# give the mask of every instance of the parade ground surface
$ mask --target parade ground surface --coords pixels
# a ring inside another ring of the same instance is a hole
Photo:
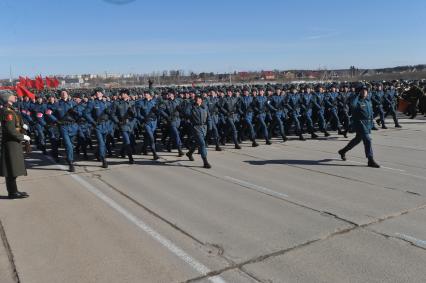
[[[152,161],[150,156],[136,156],[136,165],[128,165],[126,159],[112,158],[108,169],[102,169],[97,161],[78,161],[76,174],[67,173],[67,165],[57,165],[40,153],[34,152],[27,157],[28,176],[18,179],[19,189],[30,193],[30,198],[22,200],[7,200],[3,181],[0,202],[1,235],[0,250],[0,282],[217,282],[426,282],[426,120],[420,118],[416,120],[401,119],[402,129],[396,129],[388,121],[389,129],[373,132],[373,144],[376,160],[383,168],[373,169],[367,167],[362,144],[348,154],[348,162],[341,161],[336,152],[347,143],[353,134],[348,139],[335,135],[327,139],[300,141],[292,139],[285,143],[275,140],[271,146],[263,145],[253,149],[250,143],[244,143],[241,151],[229,146],[222,152],[209,151],[210,170],[202,168],[200,155],[194,155],[195,163],[176,156],[176,152],[160,152],[160,161]]]

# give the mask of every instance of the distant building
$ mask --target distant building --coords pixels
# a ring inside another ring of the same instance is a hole
[[[262,78],[265,80],[275,80],[275,73],[272,71],[263,71],[262,74]]]

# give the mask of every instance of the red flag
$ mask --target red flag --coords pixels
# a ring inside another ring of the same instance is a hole
[[[49,88],[53,87],[53,86],[52,82],[50,78],[46,76],[45,78],[46,82],[46,86]]]
[[[24,96],[28,96],[31,99],[35,99],[35,95],[23,86],[19,85],[16,88],[17,95],[20,97]]]
[[[57,88],[58,87],[60,83],[58,79],[57,79],[55,76],[53,80],[54,84],[54,87]]]
[[[36,77],[35,84],[35,88],[39,91],[44,89],[44,82],[41,76],[37,76],[39,77]]]
[[[28,88],[32,88],[32,80],[30,78],[26,77],[26,82],[25,86]]]
[[[20,76],[19,77],[19,84],[24,85],[22,86],[26,86],[26,79]]]

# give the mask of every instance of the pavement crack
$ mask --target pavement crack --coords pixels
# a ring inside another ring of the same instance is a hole
[[[197,238],[178,226],[178,225],[165,218],[151,209],[134,198],[128,194],[124,192],[107,181],[103,179],[101,175],[99,174],[92,174],[91,177],[97,179],[111,189],[126,199],[130,201],[138,206],[142,208],[147,212],[156,218],[166,223],[173,228],[191,239],[197,243],[203,246],[206,246],[206,244]]]
[[[423,249],[421,250],[426,250],[426,247],[422,246],[421,246],[415,241],[408,239],[404,237],[400,237],[391,235],[381,232],[375,230],[371,228],[365,229],[370,232],[381,236],[387,239],[390,239],[399,240],[409,244],[410,245],[416,248]]]
[[[12,270],[11,271],[13,278],[14,281],[18,283],[22,282],[21,281],[19,277],[19,276],[15,262],[13,253],[7,238],[5,230],[1,220],[0,221],[0,237],[2,241],[4,248],[5,248],[9,263]]]

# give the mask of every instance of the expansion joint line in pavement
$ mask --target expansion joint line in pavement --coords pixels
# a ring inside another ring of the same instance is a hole
[[[12,270],[11,271],[13,278],[15,282],[19,283],[21,282],[19,276],[15,263],[13,253],[7,238],[5,230],[1,220],[0,221],[0,237],[2,241],[2,243],[6,251],[9,263]]]
[[[244,268],[246,265],[258,263],[272,258],[286,254],[293,251],[307,247],[313,244],[327,240],[339,235],[343,235],[348,233],[359,229],[363,229],[367,231],[381,236],[387,239],[392,238],[390,239],[401,240],[413,246],[413,247],[420,248],[426,250],[426,248],[421,246],[417,245],[408,239],[401,237],[397,237],[382,233],[376,231],[368,227],[375,224],[418,210],[426,208],[426,204],[418,207],[396,214],[384,217],[375,221],[360,225],[356,224],[355,225],[329,234],[321,238],[314,239],[292,247],[286,249],[280,250],[267,254],[259,256],[253,258],[237,264],[231,265],[222,269],[216,270],[209,273],[203,276],[201,276],[184,281],[184,283],[191,283],[196,282],[203,279],[207,279],[211,277],[218,276],[227,271],[235,269],[238,269],[242,271],[252,277],[258,281],[262,282],[262,280],[255,277],[251,274]],[[353,222],[347,221],[349,223]],[[345,220],[341,218],[340,219]]]

